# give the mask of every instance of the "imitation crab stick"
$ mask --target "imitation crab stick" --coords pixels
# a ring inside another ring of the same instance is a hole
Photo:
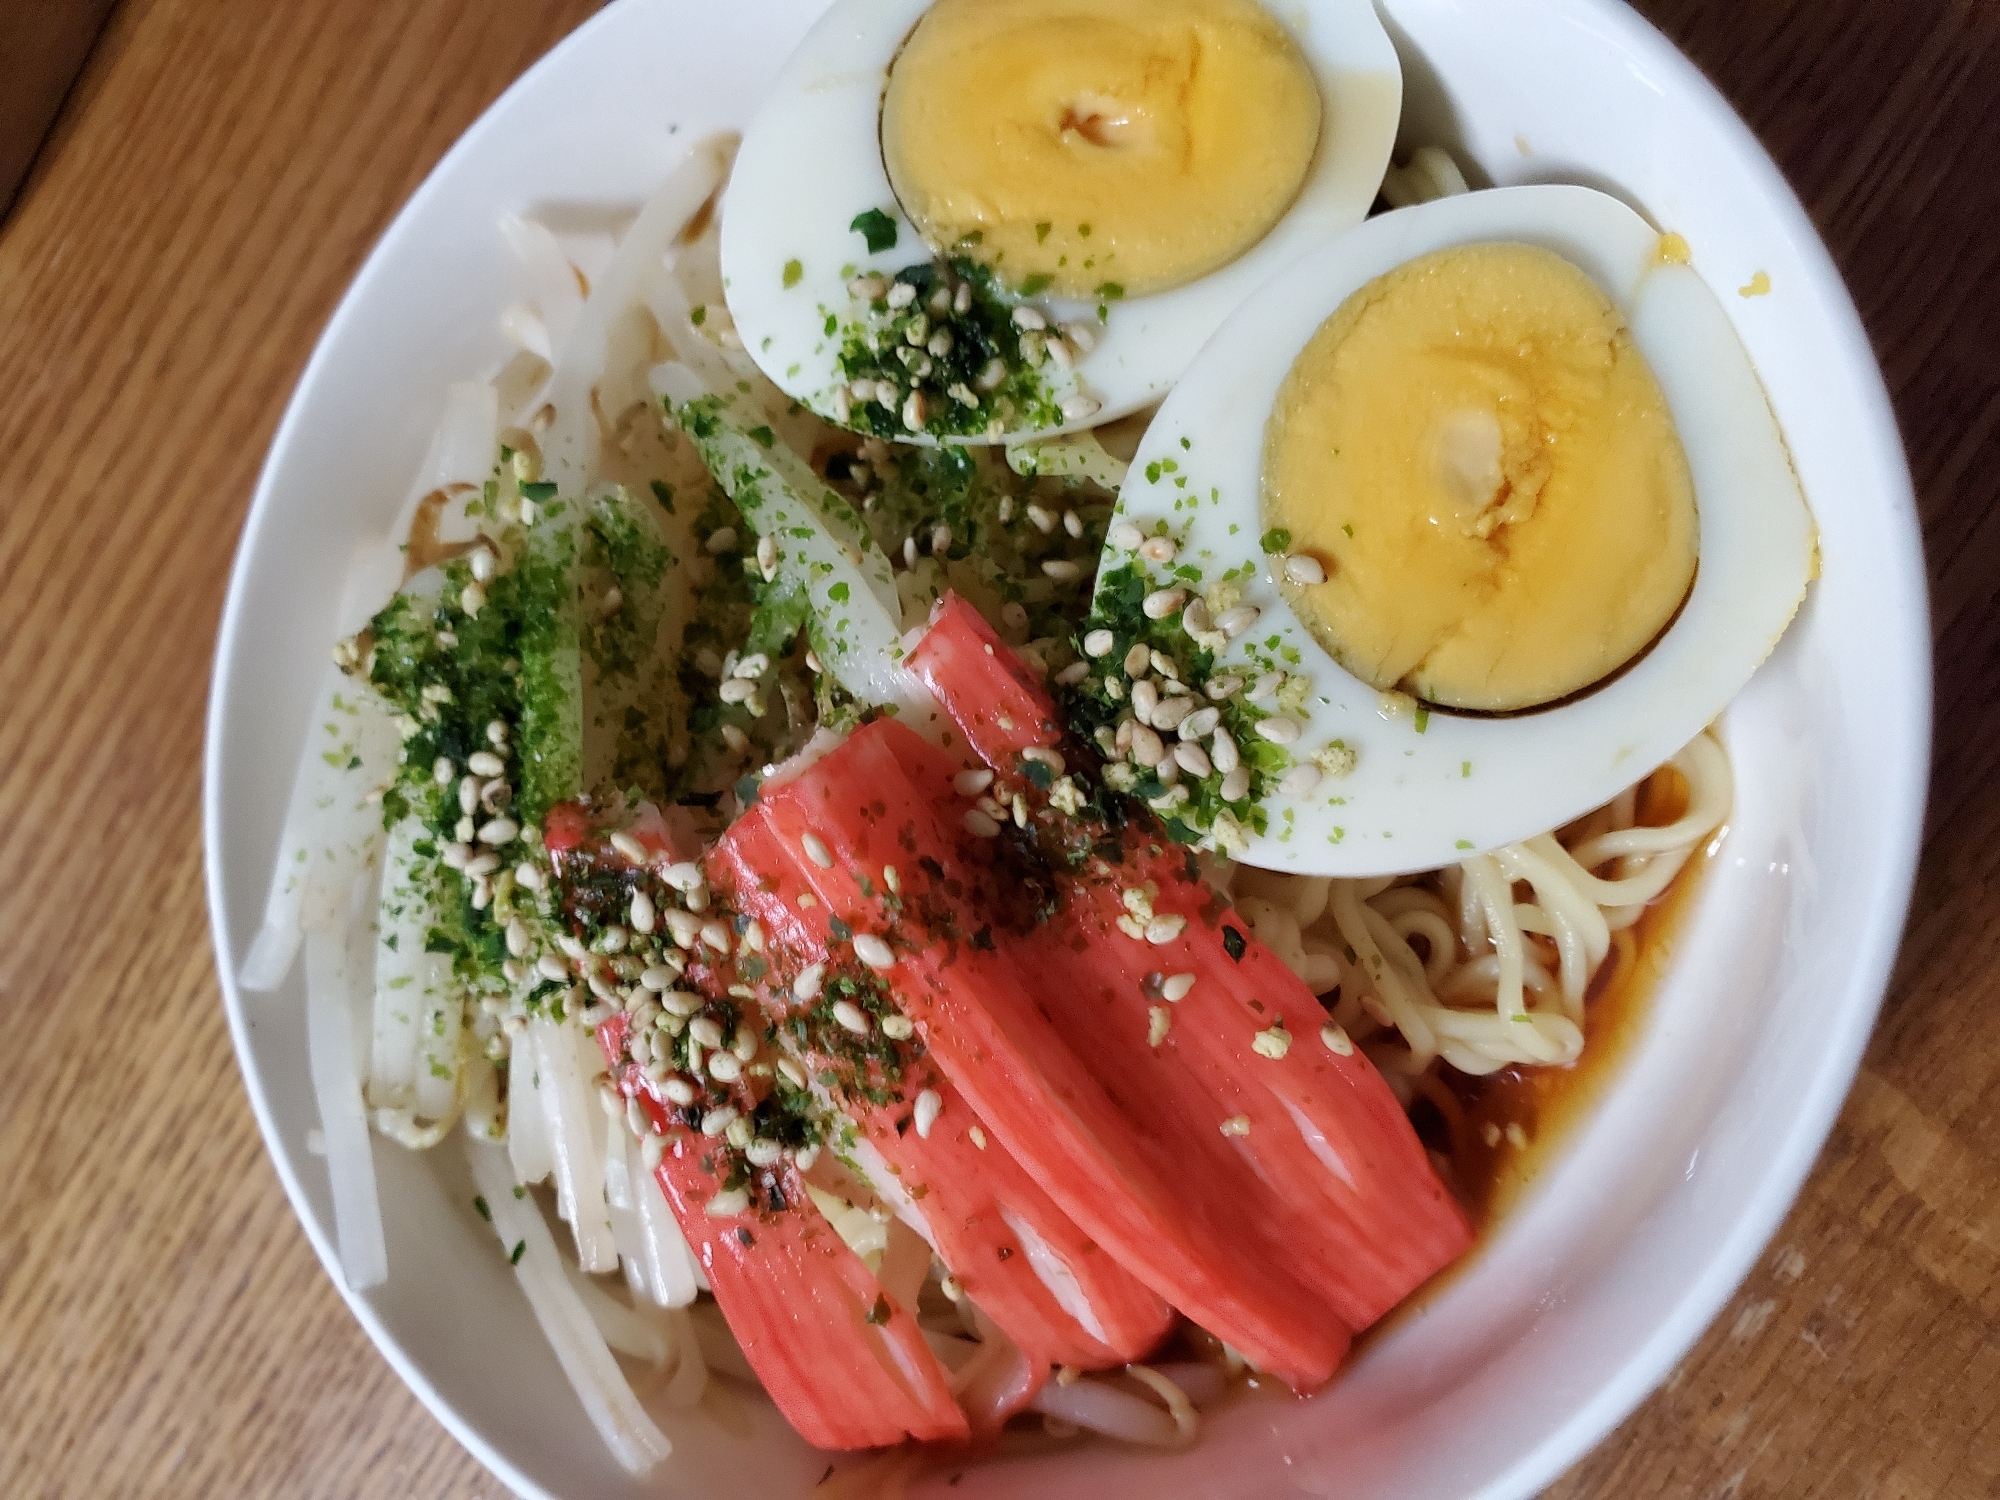
[[[1150,818],[1141,818],[1068,875],[1049,919],[1018,940],[1034,964],[1059,980],[1067,1002],[1050,1013],[1057,1030],[1074,1049],[1098,1059],[1105,1076],[1129,1083],[1128,1104],[1192,1152],[1234,1159],[1259,1207],[1250,1219],[1271,1252],[1292,1260],[1354,1328],[1365,1328],[1468,1246],[1469,1230],[1383,1079],[1337,1030],[1322,1033],[1325,1014],[1309,988],[1239,920],[1231,921]],[[1057,744],[1058,712],[1024,665],[963,600],[943,602],[911,662],[982,759],[1024,788],[1022,751]],[[919,773],[934,757],[905,751]]]
[[[850,934],[854,953],[882,975],[929,1050],[990,1132],[1085,1232],[1155,1292],[1263,1368],[1304,1390],[1328,1380],[1348,1347],[1349,1330],[1310,1285],[1282,1263],[1244,1253],[1240,1176],[1219,1176],[1146,1132],[1088,1060],[1062,1040],[1048,1012],[1066,1001],[1060,976],[1037,974],[1011,949],[1010,934],[1033,926],[1039,905],[1054,889],[1045,871],[1001,869],[964,857],[961,832],[938,823],[937,800],[951,797],[952,761],[891,719],[864,725],[846,743],[796,778],[763,793],[750,814],[792,848],[822,852],[799,866],[821,908]],[[877,876],[895,864],[902,892],[891,902]],[[930,756],[931,774],[913,778],[903,759]]]
[[[769,818],[754,811],[736,824],[707,859],[711,883],[740,911],[762,923],[765,955],[782,983],[765,988],[782,1034],[795,1037],[814,1076],[831,1081],[835,1100],[862,1131],[890,1178],[876,1187],[900,1204],[976,1304],[1045,1375],[1049,1365],[1110,1366],[1141,1358],[1157,1344],[1171,1325],[1172,1310],[1081,1231],[1002,1144],[988,1136],[959,1092],[929,1056],[919,1056],[894,1086],[842,1086],[837,1061],[820,1050],[810,1011],[831,984],[879,983],[865,966],[848,958],[845,974],[831,941],[829,909],[816,901],[802,908],[795,899],[806,888],[802,850],[776,836]],[[812,971],[803,1001],[793,991],[798,975]]]
[[[767,1393],[802,1437],[824,1449],[849,1449],[894,1444],[904,1438],[962,1440],[970,1434],[967,1420],[952,1396],[949,1378],[908,1310],[892,1302],[867,1267],[814,1208],[794,1169],[787,1167],[772,1201],[735,1212],[715,1212],[723,1186],[711,1159],[717,1145],[680,1124],[630,1068],[621,1087],[638,1099],[666,1143],[656,1174],[682,1233],[701,1265],[728,1324]],[[615,1066],[622,1049],[624,1016],[615,1016],[600,1028],[600,1041]]]

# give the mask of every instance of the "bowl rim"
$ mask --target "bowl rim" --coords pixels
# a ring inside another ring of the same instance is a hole
[[[1911,603],[1910,624],[1884,643],[1910,699],[1904,721],[1907,751],[1885,768],[1876,799],[1888,837],[1868,922],[1853,934],[1839,1023],[1816,1049],[1800,1107],[1753,1177],[1745,1207],[1676,1304],[1603,1386],[1535,1447],[1466,1494],[1488,1500],[1533,1495],[1593,1448],[1653,1391],[1722,1310],[1796,1201],[1852,1085],[1885,994],[1911,900],[1922,843],[1931,747],[1932,676],[1930,634],[1913,622],[1928,618],[1928,591],[1913,486],[1887,386],[1852,297],[1810,217],[1762,144],[1708,77],[1650,22],[1618,0],[1545,0],[1550,8],[1640,54],[1704,109],[1786,233],[1831,320],[1824,333],[1836,344],[1865,413],[1860,447],[1883,460],[1875,491],[1899,545],[1876,559],[1891,595]],[[300,395],[315,386],[382,269],[399,255],[411,224],[524,94],[634,8],[663,0],[624,0],[596,11],[515,79],[452,144],[379,235],[319,334],[266,451],[237,544],[217,634],[205,724],[202,768],[204,869],[211,938],[232,1046],[264,1145],[300,1226],[348,1309],[398,1376],[462,1447],[518,1495],[546,1493],[480,1434],[428,1379],[366,1300],[345,1285],[334,1246],[309,1210],[304,1188],[281,1140],[264,1078],[255,1064],[224,887],[222,762],[230,704],[226,691],[245,643],[250,558],[275,513],[278,462],[308,420]]]

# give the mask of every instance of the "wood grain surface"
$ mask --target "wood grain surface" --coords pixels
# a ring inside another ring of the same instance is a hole
[[[441,152],[499,91],[593,8],[585,1],[127,0],[115,14],[0,234],[0,1079],[0,1496],[492,1496],[504,1493],[405,1392],[321,1275],[263,1153],[228,1046],[207,934],[200,872],[198,770],[208,664],[231,552],[261,456],[315,337],[368,247]],[[1747,1284],[1662,1390],[1550,1492],[1559,1497],[1966,1497],[2000,1495],[2000,531],[2000,298],[2000,8],[1980,0],[1645,0],[1641,7],[1716,79],[1789,173],[1844,269],[1883,363],[1905,433],[1926,524],[1938,659],[1937,751],[1927,843],[1906,948],[1860,1079],[1801,1199]]]

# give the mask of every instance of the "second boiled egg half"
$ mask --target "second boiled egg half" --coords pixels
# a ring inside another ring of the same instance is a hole
[[[1368,0],[1302,0],[1277,8],[1252,0],[837,0],[790,58],[742,143],[722,210],[721,253],[729,313],[748,352],[785,393],[839,425],[903,441],[1011,442],[1089,427],[1158,401],[1232,310],[1287,263],[1364,219],[1387,168],[1402,101],[1399,62]]]
[[[1712,722],[1778,642],[1818,566],[1815,531],[1773,415],[1735,329],[1679,242],[1612,197],[1578,186],[1481,191],[1380,215],[1291,266],[1231,316],[1152,420],[1120,494],[1084,647],[1099,742],[1162,813],[1253,864],[1345,877],[1433,868],[1563,825],[1647,775]]]

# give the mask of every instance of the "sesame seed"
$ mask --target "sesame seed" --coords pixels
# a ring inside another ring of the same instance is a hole
[[[1023,761],[1041,764],[1049,768],[1053,777],[1061,777],[1065,772],[1065,762],[1060,753],[1052,748],[1041,746],[1029,746],[1021,752]]]
[[[963,818],[963,825],[967,832],[978,838],[994,838],[1000,831],[1000,825],[992,816],[978,808],[968,809]]]
[[[734,551],[738,544],[738,535],[735,529],[730,527],[723,527],[711,532],[705,543],[705,548],[711,555],[719,555]]]
[[[1254,625],[1261,614],[1255,606],[1239,605],[1224,612],[1214,620],[1215,628],[1232,639],[1240,635]]]
[[[1336,1022],[1329,1021],[1321,1028],[1320,1036],[1323,1043],[1337,1055],[1345,1057],[1353,1054],[1354,1046],[1345,1029]]]
[[[871,933],[860,933],[853,936],[852,945],[856,956],[868,967],[877,971],[883,971],[893,967],[897,961],[887,942],[879,936]]]
[[[1213,707],[1206,707],[1194,711],[1181,721],[1177,732],[1183,741],[1193,741],[1205,739],[1218,729],[1220,722],[1220,710]]]
[[[835,1002],[832,1011],[834,1019],[842,1028],[855,1035],[867,1035],[871,1028],[871,1022],[866,1012],[849,1000],[842,999]]]
[[[1180,937],[1186,926],[1186,917],[1170,913],[1156,916],[1145,926],[1145,938],[1150,944],[1163,945],[1172,942]]]
[[[1171,1026],[1171,1012],[1166,1005],[1153,1005],[1148,1010],[1148,1046],[1157,1049],[1166,1038]]]
[[[1139,527],[1128,519],[1114,524],[1107,533],[1107,540],[1110,545],[1123,551],[1135,551],[1143,544],[1143,536]]]
[[[976,1149],[987,1150],[987,1140],[983,1129],[975,1124],[968,1128],[967,1135]]]
[[[749,1196],[747,1190],[742,1188],[731,1188],[717,1193],[705,1206],[706,1216],[722,1218],[733,1217],[743,1214],[749,1208]]]
[[[706,1001],[700,994],[684,990],[669,990],[662,995],[660,1002],[662,1009],[668,1014],[684,1019],[694,1016],[704,1008]]]
[[[1143,541],[1137,549],[1139,555],[1149,561],[1164,565],[1172,562],[1177,553],[1177,546],[1170,538],[1162,536],[1154,536]]]
[[[808,831],[802,836],[801,845],[813,863],[821,868],[828,869],[833,868],[834,860],[824,841],[814,833]]]
[[[1195,974],[1184,972],[1180,972],[1166,977],[1162,983],[1161,993],[1168,1002],[1178,1002],[1186,997],[1195,985]]]
[[[657,920],[657,910],[651,897],[645,891],[634,891],[629,908],[629,918],[632,929],[642,934],[649,934],[654,930]]]
[[[920,1138],[928,1139],[943,1106],[942,1098],[936,1090],[926,1088],[918,1094],[913,1111],[915,1128]]]
[[[1256,1033],[1252,1041],[1252,1049],[1260,1055],[1273,1060],[1281,1059],[1288,1053],[1291,1042],[1291,1035],[1280,1023]]]
[[[883,1018],[880,1024],[880,1028],[884,1035],[894,1040],[905,1040],[914,1034],[914,1026],[909,1018],[900,1014],[892,1014]]]
[[[1309,763],[1302,763],[1291,768],[1279,781],[1279,791],[1285,795],[1295,797],[1308,797],[1318,786],[1322,778],[1322,773],[1318,767]]]
[[[735,1082],[742,1077],[743,1063],[730,1052],[716,1051],[706,1059],[705,1068],[711,1079],[724,1084]]]
[[[1273,716],[1257,721],[1254,731],[1262,738],[1274,744],[1287,745],[1297,741],[1301,732],[1299,724],[1293,719],[1282,716]]]
[[[1222,1134],[1233,1137],[1247,1136],[1250,1131],[1250,1121],[1246,1115],[1237,1115],[1223,1121],[1219,1127]]]
[[[1155,591],[1146,595],[1142,603],[1142,610],[1148,619],[1163,620],[1177,613],[1186,601],[1187,593],[1184,588],[1174,587]]]
[[[1325,581],[1325,570],[1317,559],[1301,554],[1295,554],[1286,558],[1284,565],[1284,573],[1287,580],[1294,585],[1303,586],[1319,585]]]
[[[640,864],[647,860],[648,852],[643,844],[629,832],[619,830],[612,833],[609,840],[615,851],[631,863]]]
[[[1063,398],[1059,404],[1060,410],[1065,419],[1071,421],[1083,421],[1095,415],[1101,409],[1102,403],[1096,399],[1080,393],[1076,393]]]
[[[970,769],[959,772],[954,778],[953,786],[959,795],[969,797],[978,795],[986,790],[994,781],[994,773],[989,769]]]

